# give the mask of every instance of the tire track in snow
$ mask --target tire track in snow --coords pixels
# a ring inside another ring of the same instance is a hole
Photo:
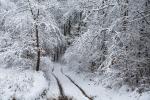
[[[60,94],[60,96],[65,97],[64,91],[62,86],[59,80],[53,72],[52,74],[56,80],[59,90]]]
[[[53,73],[55,69],[53,66],[52,71],[52,73],[51,73],[55,79],[57,83],[57,85],[59,89],[60,96],[58,96],[58,100],[72,100],[70,97],[70,99],[65,95],[63,87],[60,81],[57,76]],[[55,100],[55,99],[54,98],[54,100]]]
[[[76,86],[82,93],[84,96],[90,100],[93,100],[93,97],[88,96],[86,92],[76,83],[75,82],[73,79],[64,73],[62,68],[61,67],[61,72],[65,77],[66,75],[66,78],[70,80],[70,82]]]

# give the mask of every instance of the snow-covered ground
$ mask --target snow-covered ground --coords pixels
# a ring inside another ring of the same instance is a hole
[[[82,95],[81,91],[73,84],[68,80],[66,76],[62,73],[61,68],[64,67],[58,64],[54,64],[53,67],[54,67],[53,72],[52,70],[50,74],[52,75],[53,73],[58,79],[61,84],[63,89],[64,95],[69,97],[72,98],[72,97],[76,99],[74,100],[89,100],[85,97],[83,96],[85,95]],[[48,93],[48,97],[51,98],[58,98],[56,97],[60,96],[60,91],[56,81],[55,77],[52,77],[50,83],[49,91],[50,90]]]
[[[104,88],[104,86],[100,84],[95,84],[95,82],[91,81],[89,77],[85,77],[87,76],[83,73],[77,74],[74,71],[68,70],[68,66],[56,63],[54,63],[50,62],[50,59],[45,58],[45,62],[47,66],[48,67],[44,69],[40,69],[44,71],[42,72],[37,72],[29,70],[24,71],[9,69],[4,69],[0,68],[0,100],[7,100],[14,97],[18,100],[33,100],[37,99],[42,100],[53,100],[63,95],[73,99],[74,100],[150,100],[150,92],[139,94],[137,92],[133,91],[128,91],[127,93],[127,87],[123,87],[118,90]]]
[[[71,82],[63,73],[64,73],[70,77],[78,86],[80,86],[88,96],[94,98],[90,100],[150,100],[150,92],[145,93],[141,94],[136,93],[138,92],[132,91],[133,92],[129,91],[127,93],[127,87],[123,87],[118,90],[104,88],[101,84],[96,84],[92,81],[89,80],[89,78],[85,78],[85,75],[83,74],[76,74],[72,71],[68,70],[66,70],[67,66],[59,64],[53,64],[54,69],[53,67],[51,73],[51,74],[54,73],[59,80],[61,84],[64,91],[65,96],[73,97],[76,100],[89,100],[89,98],[85,97],[85,96],[80,89]],[[56,82],[55,78],[53,77],[52,81],[51,79],[50,91],[48,93],[49,97],[58,97],[59,95],[59,89]]]
[[[41,98],[42,100],[42,94],[44,97],[44,94],[42,93],[46,92],[47,89],[48,91],[48,83],[46,79],[45,79],[43,75],[44,75],[43,72],[27,71],[19,71],[11,69],[4,69],[0,68],[0,100],[11,100],[11,98],[14,98],[18,100],[34,100],[38,98],[40,99]]]
[[[95,84],[95,82],[89,80],[91,79],[85,76],[87,75],[80,73],[82,74],[78,74],[78,75],[72,71],[65,70],[65,71],[67,74],[68,75],[72,78],[73,78],[76,83],[80,85],[78,86],[81,86],[84,90],[85,91],[90,95],[95,97],[94,100],[150,100],[150,92],[145,93],[141,94],[139,94],[135,91],[129,92],[125,91],[129,88],[125,86],[124,86],[118,90],[103,88],[105,87],[101,84]]]

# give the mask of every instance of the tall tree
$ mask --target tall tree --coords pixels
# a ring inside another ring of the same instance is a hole
[[[38,24],[40,11],[39,7],[37,10],[37,15],[36,13],[35,15],[31,5],[30,0],[28,0],[29,5],[31,14],[32,14],[33,20],[35,21],[34,25],[35,23],[34,27],[35,25],[35,30],[34,28],[36,36],[36,40],[37,54],[36,67],[36,71],[39,71],[40,63],[40,47],[39,43],[40,45],[39,40],[39,29],[37,28],[39,28]],[[38,0],[38,5],[40,2],[40,0]]]

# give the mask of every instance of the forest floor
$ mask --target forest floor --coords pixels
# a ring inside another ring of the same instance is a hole
[[[97,85],[93,82],[83,78],[85,76],[83,75],[78,75],[71,72],[67,72],[65,69],[67,66],[61,64],[55,63],[54,65],[53,63],[53,68],[49,68],[51,69],[50,72],[48,71],[51,77],[49,90],[48,95],[48,99],[51,100],[149,100],[150,96],[147,96],[150,94],[139,94],[134,91],[128,92],[127,92],[125,87],[124,87],[117,91],[112,89],[108,89],[104,88],[101,84]]]

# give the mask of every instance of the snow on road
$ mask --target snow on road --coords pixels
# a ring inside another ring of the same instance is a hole
[[[73,99],[73,100],[145,100],[150,100],[150,92],[146,92],[142,94],[138,94],[137,92],[133,91],[126,92],[126,88],[124,87],[118,90],[108,89],[104,88],[101,84],[97,85],[87,79],[85,79],[85,75],[83,74],[78,75],[70,71],[64,69],[68,67],[66,65],[51,63],[51,65],[44,71],[45,75],[41,72],[37,72],[29,70],[25,71],[21,71],[6,69],[0,69],[0,99],[5,100],[7,100],[13,96],[14,96],[18,99],[25,100],[32,100],[39,97],[43,92],[44,90],[48,90],[47,95],[47,99],[42,98],[39,100],[58,100],[53,98],[57,98],[60,96],[66,96]],[[47,80],[50,80],[49,81],[49,85],[48,85]],[[44,77],[46,75],[47,81]],[[90,99],[88,99],[92,97],[94,98]],[[67,99],[68,100],[72,100],[71,99]],[[66,99],[64,99],[62,100],[66,100]]]
[[[52,69],[50,73],[52,77],[52,74],[53,74],[57,77],[63,89],[64,95],[73,98],[73,100],[90,100],[90,99],[85,96],[79,88],[75,85],[76,83],[89,97],[94,97],[91,100],[150,100],[150,98],[149,93],[142,95],[139,94],[135,92],[126,92],[126,88],[124,87],[117,91],[118,90],[113,90],[104,88],[102,85],[96,85],[91,81],[84,79],[84,75],[77,75],[72,72],[65,70],[65,69],[67,66],[60,64],[53,64],[53,67],[55,67],[50,69]],[[49,97],[53,97],[58,98],[56,97],[60,96],[60,91],[58,85],[54,76],[53,77],[50,83],[50,88]],[[72,79],[75,83],[71,82]],[[69,78],[67,78],[70,77],[71,79],[70,81]],[[67,75],[69,77],[64,76]],[[63,69],[63,73],[62,71]]]
[[[63,89],[64,93],[64,95],[72,98],[76,100],[89,100],[88,98],[84,96],[80,90],[72,83],[70,81],[61,71],[61,68],[62,66],[58,64],[55,64],[53,72],[50,73],[53,74],[58,78],[58,79]],[[56,98],[57,97],[61,94],[59,94],[59,89],[55,78],[53,76],[53,80],[52,78],[50,85],[50,90],[49,95],[51,98],[54,94]]]

